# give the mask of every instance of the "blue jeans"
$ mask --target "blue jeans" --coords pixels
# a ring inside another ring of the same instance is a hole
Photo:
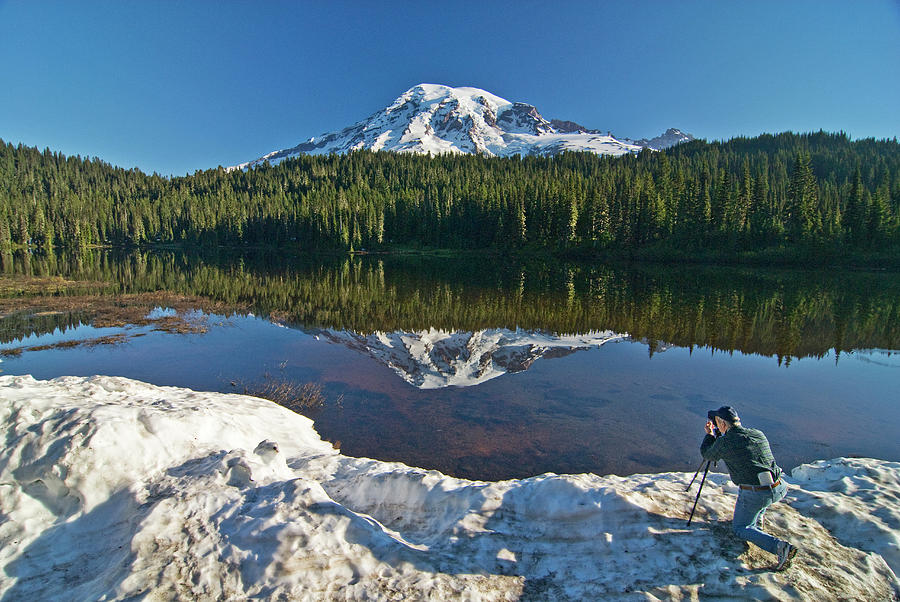
[[[756,491],[740,489],[734,510],[733,529],[737,536],[753,543],[759,547],[773,554],[777,554],[777,546],[782,541],[762,531],[757,527],[769,506],[785,497],[787,490],[787,484],[782,480],[780,484],[773,489]]]

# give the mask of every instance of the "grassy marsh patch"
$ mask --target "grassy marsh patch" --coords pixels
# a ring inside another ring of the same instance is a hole
[[[9,357],[17,357],[26,351],[40,351],[69,349],[79,347],[88,348],[92,348],[104,345],[117,345],[126,342],[130,336],[124,333],[109,335],[87,339],[63,341],[55,343],[31,346],[22,346],[13,348],[9,348],[0,350],[0,356]]]
[[[308,416],[321,410],[329,401],[323,391],[322,385],[310,382],[303,383],[276,377],[266,374],[262,381],[247,383],[232,382],[232,386],[238,387],[243,394],[270,400],[299,414]],[[339,396],[334,403],[339,407],[343,400],[343,396]]]
[[[77,291],[83,292],[88,291],[99,291],[110,287],[111,283],[102,281],[80,280],[71,280],[56,276],[0,275],[0,297],[17,297],[33,295],[57,295],[70,294]]]
[[[71,281],[56,277],[1,276],[0,281],[0,343],[7,343],[33,335],[37,336],[86,324],[96,328],[109,328],[150,327],[152,331],[173,334],[201,334],[207,331],[206,318],[196,312],[230,314],[247,308],[215,301],[204,297],[159,291],[121,294],[100,293],[107,283],[88,281]],[[157,308],[173,310],[162,316],[153,316],[151,312]],[[16,355],[15,350],[7,349],[0,352],[7,357]],[[92,287],[95,291],[85,294],[84,289]]]

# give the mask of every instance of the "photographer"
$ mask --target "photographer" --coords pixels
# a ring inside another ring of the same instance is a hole
[[[701,455],[709,461],[724,460],[733,482],[740,488],[734,511],[733,530],[740,537],[777,556],[778,560],[776,570],[782,570],[788,567],[797,552],[797,548],[789,543],[778,539],[760,530],[764,514],[769,506],[785,497],[788,485],[782,480],[782,471],[776,464],[767,439],[761,431],[743,427],[736,411],[731,406],[724,406],[709,413],[705,428],[706,435],[701,445]]]

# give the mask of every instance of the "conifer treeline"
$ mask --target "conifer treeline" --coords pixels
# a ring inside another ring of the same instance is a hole
[[[0,141],[0,248],[178,243],[202,246],[259,245],[311,249],[376,248],[388,244],[459,248],[636,248],[657,245],[685,248],[739,250],[818,245],[864,249],[900,249],[900,144],[895,140],[850,140],[846,135],[821,133],[741,138],[722,143],[693,142],[664,151],[617,158],[570,152],[555,157],[493,158],[451,155],[436,156],[364,152],[319,157],[305,156],[245,171],[207,170],[185,177],[169,178],[113,167],[98,159],[70,157]]]

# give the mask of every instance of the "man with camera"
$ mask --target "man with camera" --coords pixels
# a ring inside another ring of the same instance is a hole
[[[770,505],[783,499],[786,495],[787,485],[782,479],[782,471],[776,464],[767,439],[760,430],[743,427],[736,411],[729,405],[709,412],[705,428],[706,435],[701,445],[701,456],[710,461],[724,460],[733,483],[738,484],[739,492],[734,511],[733,530],[740,537],[777,556],[776,570],[783,570],[789,566],[797,551],[797,547],[761,531],[763,516]]]

